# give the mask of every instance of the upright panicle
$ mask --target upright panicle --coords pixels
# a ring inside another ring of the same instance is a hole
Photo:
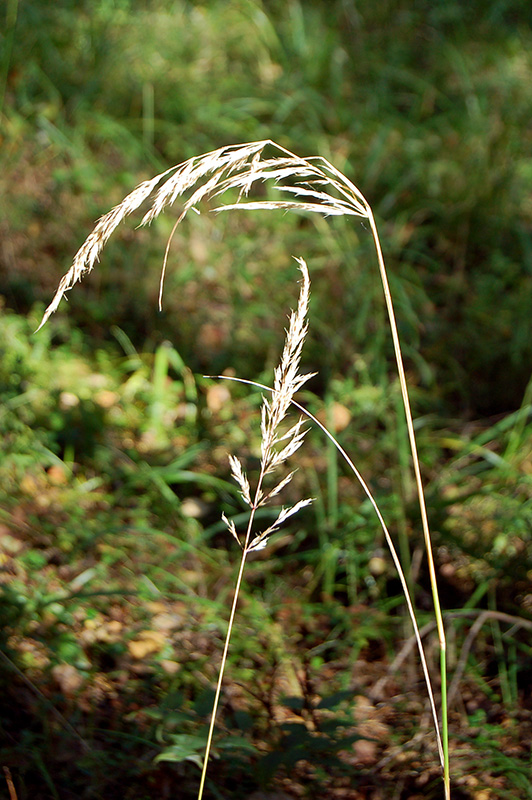
[[[234,454],[229,456],[232,475],[239,487],[242,498],[250,510],[245,532],[240,536],[234,521],[222,513],[222,519],[231,535],[240,545],[242,552],[219,675],[209,730],[198,796],[198,800],[202,798],[220,694],[233,624],[247,556],[251,553],[266,548],[270,535],[276,532],[285,521],[312,502],[311,498],[302,500],[286,508],[282,507],[272,524],[262,531],[253,534],[254,523],[257,509],[271,502],[290,482],[294,472],[288,473],[269,490],[264,485],[268,475],[277,471],[302,445],[305,433],[302,418],[283,435],[279,429],[284,420],[297,392],[313,374],[299,374],[302,350],[308,328],[307,316],[310,296],[310,280],[306,263],[303,259],[297,259],[302,277],[297,310],[291,314],[281,359],[274,375],[274,385],[271,401],[263,397],[261,420],[261,449],[262,453],[259,473],[253,494],[248,477],[240,460]]]
[[[301,418],[284,434],[279,430],[297,392],[315,373],[299,374],[303,346],[308,328],[307,316],[310,296],[310,279],[306,263],[301,257],[297,259],[302,278],[297,310],[291,313],[283,351],[280,362],[274,373],[274,386],[270,401],[264,396],[261,414],[261,467],[255,491],[252,496],[249,480],[239,459],[233,455],[229,456],[232,474],[239,487],[243,500],[250,508],[253,516],[259,507],[266,505],[286,487],[293,476],[293,471],[283,477],[273,488],[266,490],[264,484],[266,476],[278,470],[302,445],[306,431]],[[243,543],[236,533],[233,523],[224,516],[224,521],[232,535],[238,540],[245,552],[265,546],[268,537],[290,516],[310,503],[309,499],[299,502],[291,508],[281,510],[274,523],[251,539],[251,528],[249,524]]]

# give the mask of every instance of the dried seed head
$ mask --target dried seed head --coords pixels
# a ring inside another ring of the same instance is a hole
[[[219,206],[218,211],[234,208],[249,209],[280,209],[313,212],[325,215],[355,215],[368,218],[370,213],[369,205],[356,187],[325,159],[319,157],[301,158],[268,139],[245,144],[229,146],[192,158],[142,183],[119,204],[101,218],[76,255],[71,267],[61,280],[55,295],[43,316],[40,328],[56,309],[65,293],[92,270],[110,236],[123,220],[152,197],[152,205],[141,220],[141,225],[149,224],[166,208],[197,187],[183,203],[176,225],[182,221],[190,209],[195,209],[202,200],[218,197],[231,190],[238,191],[238,202]],[[295,201],[243,201],[255,183],[271,181],[276,190],[295,196]],[[265,147],[274,148],[281,156],[262,158]],[[166,265],[167,247],[161,280],[161,290]]]
[[[310,294],[310,281],[307,266],[303,259],[297,259],[302,277],[297,310],[291,313],[280,363],[275,371],[274,384],[271,401],[264,397],[261,412],[262,455],[260,475],[253,502],[248,480],[239,459],[234,456],[229,456],[233,477],[239,486],[243,497],[252,510],[252,517],[257,508],[263,506],[280,493],[290,481],[294,473],[290,473],[265,494],[262,485],[265,476],[280,467],[302,444],[305,433],[302,418],[285,433],[280,436],[278,429],[286,415],[295,393],[312,376],[299,374],[302,349],[308,327],[307,316]],[[309,498],[288,509],[282,509],[274,523],[265,531],[250,539],[251,524],[249,525],[243,549],[247,553],[265,547],[270,534],[277,530],[282,523],[301,508],[312,502]],[[235,528],[224,518],[233,536],[238,539]],[[276,446],[283,442],[281,449]]]
[[[270,401],[264,399],[262,411],[262,467],[266,475],[282,463],[299,448],[303,440],[304,433],[301,420],[283,437],[278,438],[277,433],[279,426],[285,417],[294,395],[314,373],[299,374],[302,349],[308,328],[307,315],[310,296],[310,280],[305,259],[297,259],[302,278],[297,310],[291,314],[280,364],[275,371],[272,397]],[[286,439],[287,443],[280,452],[275,449],[275,444]]]

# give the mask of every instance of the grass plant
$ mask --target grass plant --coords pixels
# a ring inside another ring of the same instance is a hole
[[[345,458],[366,492],[380,521],[398,570],[416,634],[430,697],[444,778],[445,796],[450,797],[446,695],[446,643],[437,587],[431,540],[413,422],[400,342],[388,277],[372,208],[357,187],[323,157],[301,158],[268,139],[241,145],[227,146],[188,160],[142,183],[99,221],[78,252],[71,267],[61,280],[55,296],[43,315],[40,328],[58,307],[62,298],[81,278],[92,270],[106,243],[119,224],[146,202],[152,201],[140,224],[149,224],[166,208],[181,198],[182,208],[167,243],[160,283],[159,304],[161,308],[164,282],[174,232],[190,210],[197,212],[199,203],[233,193],[230,201],[218,206],[215,211],[264,209],[316,213],[325,216],[355,216],[368,221],[375,246],[395,355],[420,510],[441,652],[440,672],[442,728],[440,732],[428,671],[405,576],[378,506],[351,459],[324,425],[317,423]],[[232,474],[250,511],[248,524],[242,540],[233,522],[224,517],[225,524],[242,549],[242,553],[207,744],[198,798],[202,797],[218,701],[245,563],[249,553],[265,546],[270,535],[288,518],[311,501],[303,499],[288,509],[282,509],[274,523],[259,534],[252,533],[256,511],[281,491],[291,479],[292,472],[269,490],[264,488],[264,479],[293,455],[303,442],[304,432],[301,419],[282,436],[278,430],[291,404],[308,414],[293,398],[310,375],[299,375],[301,352],[307,327],[309,280],[305,262],[299,259],[302,281],[298,310],[292,314],[281,362],[276,371],[270,400],[264,399],[262,410],[262,451],[259,476],[253,494],[245,470],[237,457],[230,456]],[[282,199],[249,199],[250,191],[267,182]]]
[[[299,374],[301,355],[308,324],[306,320],[310,293],[310,281],[306,264],[301,258],[299,264],[302,276],[302,282],[297,311],[292,313],[280,364],[276,370],[271,400],[264,398],[261,415],[261,450],[260,471],[253,494],[246,473],[239,459],[235,456],[229,456],[233,478],[239,486],[243,500],[250,510],[243,541],[239,536],[234,522],[223,515],[223,519],[229,531],[239,544],[242,553],[224,646],[203,764],[198,799],[203,795],[210,750],[224,673],[246,559],[250,552],[262,549],[267,545],[268,539],[287,519],[312,502],[310,499],[301,500],[291,507],[282,508],[274,522],[257,535],[252,535],[257,510],[271,502],[293,478],[293,472],[289,473],[272,488],[266,491],[264,485],[268,475],[278,471],[303,443],[305,432],[302,418],[286,432],[281,433],[280,428],[294,399],[296,393],[313,374]]]

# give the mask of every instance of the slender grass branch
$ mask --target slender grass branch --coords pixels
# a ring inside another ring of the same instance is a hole
[[[407,580],[394,544],[381,511],[367,483],[349,455],[335,437],[324,424],[299,402],[292,400],[292,404],[321,430],[338,451],[350,468],[370,502],[381,526],[393,561],[397,571],[414,631],[428,693],[434,724],[440,761],[443,769],[445,761],[442,740],[439,729],[438,719],[431,679],[417,622],[413,603],[408,586]],[[216,379],[225,380],[246,384],[265,391],[272,391],[271,387],[254,381],[231,376],[216,376]]]
[[[444,747],[444,778],[446,798],[450,798],[450,779],[448,745],[447,684],[446,638],[437,585],[437,580],[425,498],[409,396],[402,354],[392,298],[380,241],[373,213],[368,203],[367,209],[370,226],[375,245],[394,349],[411,451],[421,517],[427,559],[440,647],[441,704],[442,712],[442,735]]]
[[[204,788],[215,726],[221,691],[230,642],[236,611],[242,579],[243,577],[247,551],[243,549],[239,570],[235,587],[234,594],[222,656],[211,717],[207,739],[198,794],[198,800],[203,797]]]

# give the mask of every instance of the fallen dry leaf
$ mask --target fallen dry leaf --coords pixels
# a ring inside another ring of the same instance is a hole
[[[128,642],[128,648],[132,657],[138,660],[142,660],[148,656],[161,651],[165,644],[166,638],[163,633],[156,631],[143,631],[139,634],[137,639]]]
[[[316,416],[322,424],[331,429],[331,433],[338,433],[344,430],[350,423],[352,416],[351,411],[345,406],[334,401],[331,406],[326,409],[321,410]]]
[[[215,414],[220,412],[222,408],[230,402],[231,398],[230,392],[226,385],[220,384],[214,384],[208,387],[206,395],[206,400],[207,406],[211,412]]]
[[[61,691],[66,697],[73,697],[83,684],[84,679],[80,672],[72,665],[68,664],[57,664],[52,669],[52,674]]]

